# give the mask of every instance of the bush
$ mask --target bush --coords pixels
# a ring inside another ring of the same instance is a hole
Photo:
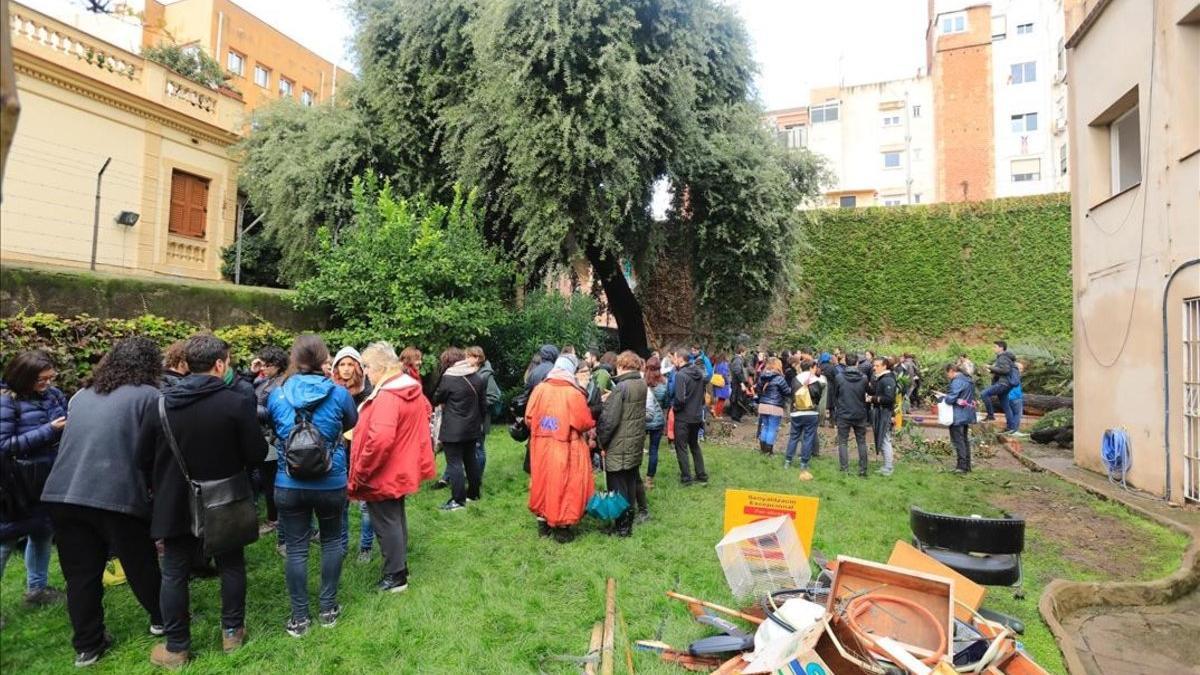
[[[297,286],[297,303],[299,307],[327,306],[340,325],[336,335],[342,343],[361,345],[372,340],[387,339],[396,344],[416,344],[430,354],[449,344],[477,342],[507,320],[514,268],[483,239],[476,207],[470,197],[457,194],[451,206],[441,206],[420,197],[409,199],[395,197],[389,185],[380,186],[372,174],[354,181],[354,225],[343,230],[336,244],[328,230],[322,229],[312,261],[317,273]]]
[[[229,78],[220,64],[201,49],[197,48],[185,48],[175,44],[160,43],[143,50],[143,57],[194,81],[213,89],[222,86]]]
[[[494,329],[485,346],[501,386],[514,391],[523,384],[524,373],[530,359],[541,345],[549,343],[557,346],[574,345],[580,354],[586,349],[597,346],[600,339],[600,332],[595,323],[597,305],[595,299],[587,295],[576,293],[569,297],[540,290],[527,295],[520,309],[509,314],[504,322]]]

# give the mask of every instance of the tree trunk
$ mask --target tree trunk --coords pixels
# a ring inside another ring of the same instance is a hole
[[[640,303],[629,286],[617,260],[612,255],[603,255],[596,248],[588,247],[587,256],[592,268],[604,291],[609,310],[617,322],[618,339],[621,349],[631,350],[644,357],[649,354],[645,324]]]

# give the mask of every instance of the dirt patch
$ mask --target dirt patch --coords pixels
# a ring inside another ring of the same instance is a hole
[[[1077,502],[1055,491],[1029,485],[1018,492],[995,496],[990,500],[996,507],[1025,518],[1030,528],[1047,543],[1057,548],[1062,558],[1080,568],[1114,579],[1130,579],[1138,576],[1141,571],[1139,552],[1155,544],[1151,537],[1113,516],[1098,513],[1086,504]]]

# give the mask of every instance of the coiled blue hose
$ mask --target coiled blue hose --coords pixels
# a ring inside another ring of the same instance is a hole
[[[1126,487],[1126,476],[1132,464],[1130,439],[1125,429],[1108,429],[1103,434],[1101,446],[1101,458],[1108,472],[1110,482],[1116,483],[1119,476],[1121,487]]]

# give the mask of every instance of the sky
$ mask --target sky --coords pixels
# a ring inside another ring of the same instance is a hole
[[[768,109],[806,105],[810,88],[839,84],[858,84],[913,76],[924,64],[924,36],[927,0],[722,0],[735,7],[746,23],[760,68],[757,85],[760,98]],[[353,69],[348,41],[353,31],[340,0],[235,0],[238,4],[327,59]]]

